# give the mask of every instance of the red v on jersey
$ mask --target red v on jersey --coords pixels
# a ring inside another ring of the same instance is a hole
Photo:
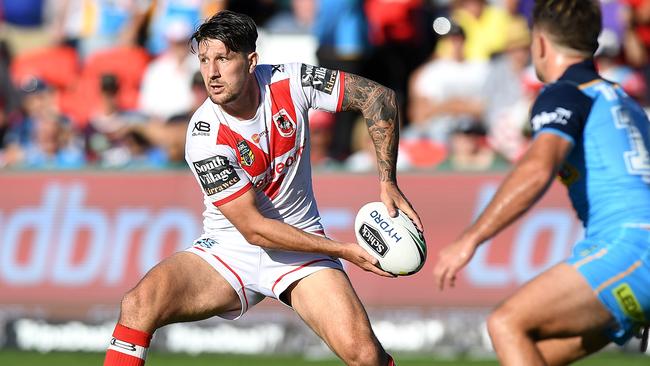
[[[290,151],[292,148],[296,147],[297,132],[296,113],[290,89],[289,79],[285,79],[270,84],[270,91],[272,115],[271,140],[270,153],[274,159],[283,155]]]
[[[286,162],[281,162],[276,165],[273,172],[274,178],[270,184],[265,188],[264,192],[270,199],[274,199],[279,193],[282,184],[286,175],[285,172],[290,165],[295,164],[300,157],[302,150],[302,146],[296,146],[296,142],[298,138],[298,128],[295,107],[291,94],[289,78],[269,84],[270,91],[272,118],[270,132],[271,138],[270,154],[274,160],[295,149],[295,154],[286,158]]]

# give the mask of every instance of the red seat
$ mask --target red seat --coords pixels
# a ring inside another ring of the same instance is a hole
[[[25,78],[30,76],[34,76],[42,79],[51,85],[58,89],[64,89],[71,85],[77,78],[79,74],[79,66],[77,54],[74,48],[61,46],[40,49],[21,54],[15,57],[12,61],[10,71],[15,84],[20,86]]]
[[[119,84],[118,101],[121,108],[128,109],[137,109],[140,85],[145,70],[150,60],[149,54],[142,47],[120,47],[106,50],[102,50],[92,54],[88,57],[82,70],[81,77],[70,93],[64,98],[63,107],[66,112],[76,117],[81,124],[85,124],[93,111],[97,108],[100,98],[100,81],[103,74],[112,74],[116,76]]]
[[[447,157],[447,150],[444,145],[427,139],[408,139],[406,140],[400,141],[400,147],[404,153],[408,156],[411,163],[414,168],[424,169],[429,168],[433,168],[442,162]]]

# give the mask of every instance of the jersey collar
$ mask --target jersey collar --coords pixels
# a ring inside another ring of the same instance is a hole
[[[600,77],[597,72],[593,59],[589,58],[581,62],[571,65],[564,73],[560,78],[559,81],[567,81],[572,82],[577,84],[581,84],[589,82]]]

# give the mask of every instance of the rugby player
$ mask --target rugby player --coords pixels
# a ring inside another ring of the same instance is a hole
[[[488,330],[501,365],[564,365],[597,351],[611,342],[623,344],[636,334],[647,325],[650,314],[650,124],[643,109],[617,85],[601,78],[594,65],[593,56],[598,46],[598,37],[601,30],[601,10],[598,0],[536,0],[533,15],[532,60],[539,78],[547,84],[533,104],[531,123],[535,138],[531,147],[506,178],[487,207],[473,224],[462,233],[458,239],[440,252],[433,272],[439,289],[453,285],[459,270],[468,263],[481,243],[491,238],[519,217],[541,197],[557,175],[567,187],[570,200],[585,228],[585,237],[575,245],[569,258],[533,279],[493,311],[488,320]]]
[[[372,330],[366,313],[342,267],[339,257],[377,275],[392,276],[377,267],[377,260],[356,243],[338,242],[327,238],[322,227],[312,188],[308,123],[307,115],[310,108],[333,112],[355,110],[364,116],[377,153],[380,183],[380,197],[393,217],[400,208],[422,229],[419,218],[397,185],[395,168],[399,127],[396,97],[393,91],[370,80],[348,73],[298,63],[259,65],[255,45],[257,34],[256,25],[249,16],[223,10],[200,25],[192,37],[209,97],[191,118],[186,134],[186,159],[202,189],[205,206],[203,234],[188,250],[174,254],[154,267],[122,300],[120,316],[103,365],[142,365],[154,330],[170,323],[192,321],[218,316],[236,320],[265,297],[274,298],[291,307],[347,365],[394,365],[393,360],[382,347]],[[346,188],[341,186],[341,194],[346,194]]]

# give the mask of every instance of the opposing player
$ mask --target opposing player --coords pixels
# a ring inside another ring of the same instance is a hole
[[[441,251],[434,272],[438,287],[453,286],[458,271],[468,263],[481,243],[492,237],[519,217],[541,197],[557,173],[567,187],[571,201],[586,229],[586,237],[576,244],[570,257],[529,282],[497,308],[488,318],[488,330],[501,365],[557,365],[566,364],[597,351],[611,342],[623,344],[650,320],[650,125],[644,111],[616,85],[602,79],[597,73],[592,58],[601,28],[601,14],[598,0],[537,0],[534,7],[532,57],[537,74],[547,85],[534,103],[531,123],[536,137],[529,150],[501,185],[495,196],[481,215],[456,241]]]
[[[310,108],[332,111],[355,110],[363,113],[377,151],[382,199],[394,217],[398,208],[406,213],[421,227],[419,218],[397,186],[395,168],[398,137],[398,114],[394,92],[372,81],[347,73],[303,64],[259,65],[255,45],[258,30],[250,17],[224,10],[203,23],[192,36],[209,97],[193,116],[187,130],[186,159],[204,192],[204,234],[187,250],[173,255],[153,268],[122,300],[120,317],[105,359],[105,365],[143,365],[152,332],[166,324],[203,319],[217,315],[229,319],[236,319],[265,297],[275,298],[293,308],[345,363],[352,365],[393,365],[392,359],[384,350],[373,333],[366,313],[344,272],[339,257],[366,270],[383,276],[391,276],[374,265],[378,262],[357,244],[337,242],[325,237],[312,191],[307,113]]]

